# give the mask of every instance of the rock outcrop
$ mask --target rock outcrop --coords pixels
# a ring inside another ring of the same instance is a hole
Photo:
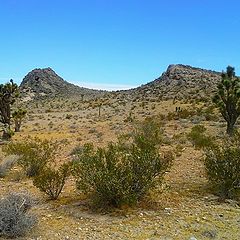
[[[209,98],[216,89],[217,85],[221,79],[221,73],[213,71],[193,67],[186,65],[176,64],[178,65],[169,65],[166,72],[165,72],[158,78],[151,82],[147,84],[130,91],[136,95],[140,95],[138,96],[149,98],[158,96],[159,98],[164,100],[171,99],[200,99]]]
[[[75,96],[84,95],[88,97],[92,96],[96,96],[104,92],[105,91],[101,91],[84,88],[77,86],[66,81],[55,73],[51,68],[46,68],[42,69],[35,69],[28,73],[24,78],[20,86],[21,91],[26,94],[34,98],[40,97],[42,96],[46,97],[65,96],[70,97]]]

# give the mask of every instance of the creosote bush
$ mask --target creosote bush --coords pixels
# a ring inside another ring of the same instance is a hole
[[[153,146],[156,146],[161,144],[163,140],[163,129],[164,123],[156,118],[156,119],[152,117],[148,117],[142,122],[141,122],[135,126],[135,130],[133,132],[133,137],[136,142],[138,142],[138,138],[140,137],[144,137],[149,144]]]
[[[222,198],[234,198],[239,191],[240,187],[240,150],[239,139],[234,140],[234,137],[226,140],[221,144],[209,147],[205,149],[206,156],[204,162],[207,175],[210,182],[219,192]]]
[[[28,195],[12,193],[0,200],[0,236],[5,237],[16,238],[14,237],[24,236],[24,234],[33,228],[37,222],[37,220],[35,216],[28,213],[28,212],[33,205],[33,201],[31,199]]]
[[[24,169],[28,177],[33,177],[33,184],[41,191],[47,194],[51,200],[56,200],[60,194],[64,186],[66,180],[69,175],[70,171],[70,164],[65,164],[61,165],[57,170],[55,167],[55,161],[60,145],[57,143],[46,140],[42,140],[37,138],[31,138],[18,142],[13,142],[7,145],[4,150],[7,154],[15,154],[19,156],[17,163]]]
[[[157,184],[162,182],[164,174],[169,168],[172,162],[172,153],[167,153],[160,155],[156,143],[156,138],[149,138],[144,135],[145,129],[138,131],[133,134],[132,141],[125,142],[121,141],[117,143],[109,143],[107,147],[95,149],[92,144],[85,144],[82,148],[78,147],[77,151],[74,151],[73,174],[76,178],[77,188],[86,192],[87,193],[91,192],[96,203],[102,205],[110,205],[115,207],[119,207],[123,204],[135,204],[145,196],[145,194]],[[149,135],[152,137],[158,135]]]
[[[63,164],[63,165],[59,167],[60,168],[56,170],[53,168],[48,167],[41,170],[40,173],[33,178],[33,185],[35,186],[41,191],[47,194],[51,200],[56,200],[59,196],[65,184],[65,182],[67,178],[70,174],[70,164]]]
[[[38,138],[29,138],[21,141],[16,142],[12,142],[10,143],[5,147],[3,149],[4,152],[9,155],[13,154],[19,156],[19,158],[17,162],[24,170],[26,172],[27,176],[32,177],[38,175],[41,170],[46,167],[48,162],[53,162],[59,146],[57,144],[47,140],[42,140]]]
[[[206,130],[206,128],[202,125],[195,125],[191,130],[191,131],[187,136],[189,140],[193,145],[196,149],[199,149],[208,147],[214,145],[214,141],[213,137],[209,136],[205,134]]]

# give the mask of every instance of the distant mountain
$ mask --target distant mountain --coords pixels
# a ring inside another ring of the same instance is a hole
[[[23,93],[31,99],[44,96],[45,97],[65,96],[68,97],[79,96],[84,95],[85,98],[95,98],[103,96],[105,93],[110,98],[118,97],[119,95],[127,101],[136,100],[147,100],[152,98],[161,100],[176,99],[180,100],[185,99],[197,99],[202,100],[211,97],[221,79],[221,73],[219,72],[212,71],[180,64],[170,65],[164,73],[158,78],[153,81],[134,89],[111,92],[90,89],[77,86],[66,81],[56,74],[51,68],[35,69],[28,73],[24,78],[20,86]]]
[[[47,97],[64,96],[68,96],[68,97],[84,95],[88,97],[92,97],[100,95],[105,92],[103,91],[94,90],[77,86],[66,81],[55,73],[51,68],[46,68],[42,69],[35,69],[28,73],[24,78],[21,84],[20,83],[20,88],[23,93],[27,94],[29,93],[32,98],[35,98],[43,96]]]
[[[142,98],[157,98],[164,100],[171,99],[202,99],[211,97],[221,79],[221,73],[219,72],[197,68],[186,65],[177,64],[175,65],[170,65],[164,73],[158,78],[153,81],[139,87],[135,89],[129,90],[129,93],[135,95],[135,98],[141,97]]]

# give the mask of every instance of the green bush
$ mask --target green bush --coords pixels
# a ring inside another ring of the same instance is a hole
[[[133,141],[125,143],[119,142],[115,144],[111,143],[105,148],[94,149],[93,145],[87,144],[75,151],[75,157],[73,163],[73,174],[76,178],[77,188],[91,194],[92,192],[95,203],[118,207],[124,204],[135,204],[152,188],[156,186],[156,184],[162,182],[164,173],[169,169],[172,161],[172,154],[168,153],[160,155],[156,146],[155,141],[151,141],[142,134],[140,133],[135,133],[133,137]]]
[[[197,114],[196,110],[191,110],[193,109],[187,110],[189,109],[184,109],[177,113],[177,115],[178,115],[180,119],[188,119],[193,116],[196,115],[197,115]]]
[[[232,198],[239,191],[240,185],[240,147],[238,144],[234,145],[234,143],[229,144],[225,141],[222,145],[213,146],[208,148],[205,150],[206,156],[204,162],[207,176],[211,184],[219,190],[222,197],[225,198]]]
[[[197,110],[189,109],[181,109],[178,111],[172,112],[168,112],[167,116],[166,117],[168,121],[182,119],[188,119],[196,115],[197,115]]]
[[[192,143],[195,148],[198,149],[205,148],[214,145],[214,139],[212,137],[205,135],[206,129],[203,125],[195,125],[191,130],[191,132],[187,134],[187,136],[188,140]]]
[[[40,171],[47,166],[47,163],[53,161],[58,148],[57,144],[47,140],[42,140],[38,138],[30,138],[20,141],[16,142],[12,142],[7,145],[3,148],[3,151],[8,155],[18,155],[19,157],[17,163],[23,168],[26,173],[27,176],[31,177],[39,174]]]
[[[65,184],[65,182],[70,172],[70,165],[68,164],[64,164],[56,170],[54,169],[49,167],[42,169],[40,173],[33,178],[33,185],[35,186],[41,191],[47,194],[51,200],[56,200],[59,196]]]
[[[164,123],[157,118],[147,117],[144,121],[135,126],[135,130],[134,130],[132,135],[136,144],[139,140],[139,136],[141,139],[142,137],[146,139],[150,145],[154,147],[161,144],[163,140],[163,127]]]
[[[203,114],[205,117],[206,121],[217,121],[218,119],[218,115],[214,114],[214,112],[215,106],[211,105],[209,106],[205,109],[205,110]]]

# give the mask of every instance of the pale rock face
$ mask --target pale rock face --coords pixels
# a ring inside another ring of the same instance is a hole
[[[162,100],[173,99],[196,99],[209,98],[216,89],[217,85],[221,79],[221,73],[203,69],[191,67],[191,66],[176,64],[178,65],[169,65],[166,72],[165,72],[158,78],[151,82],[134,90],[135,94],[142,95],[146,97],[159,96]]]

